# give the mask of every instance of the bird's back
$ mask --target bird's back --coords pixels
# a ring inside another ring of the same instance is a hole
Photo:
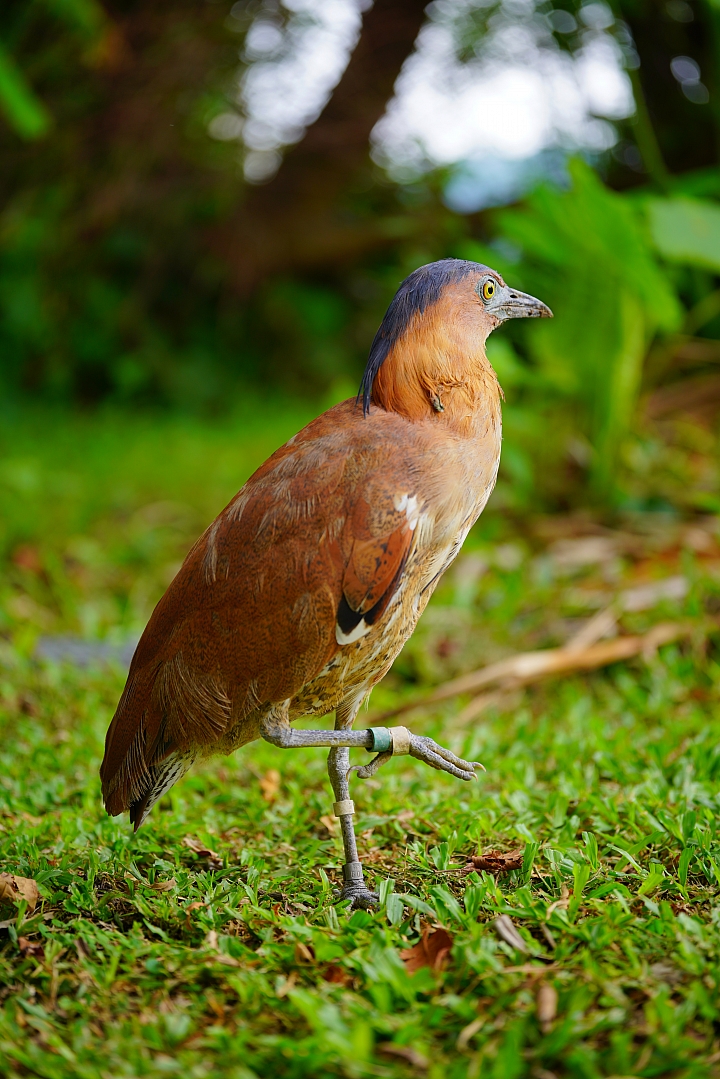
[[[350,400],[322,415],[270,457],[199,539],[153,613],[133,658],[126,686],[108,733],[101,771],[105,804],[112,815],[129,808],[137,824],[147,808],[198,753],[226,751],[258,736],[258,718],[270,703],[296,699],[298,709],[323,714],[333,709],[351,687],[355,669],[371,685],[381,677],[411,631],[432,589],[433,580],[451,559],[482,508],[494,482],[499,452],[499,410],[492,402],[474,440],[447,435],[431,420],[419,423],[377,408],[368,417]]]

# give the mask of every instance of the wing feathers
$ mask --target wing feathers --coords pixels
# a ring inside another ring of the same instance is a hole
[[[358,420],[350,401],[309,426],[263,465],[193,547],[152,617],[134,656],[128,682],[108,732],[101,774],[106,807],[113,815],[129,808],[138,826],[156,800],[185,771],[196,752],[218,743],[245,717],[270,702],[291,698],[322,671],[339,649],[370,632],[398,591],[414,539],[418,517],[418,496],[406,493],[416,488],[411,453],[400,440],[368,442],[367,420]],[[372,422],[385,424],[379,412]]]

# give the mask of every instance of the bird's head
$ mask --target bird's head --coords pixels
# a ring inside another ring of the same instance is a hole
[[[446,259],[419,267],[403,281],[388,309],[371,347],[361,386],[364,413],[369,412],[371,401],[391,410],[417,416],[428,410],[443,411],[441,387],[462,386],[472,380],[474,370],[488,369],[484,345],[490,333],[502,323],[512,318],[553,317],[549,307],[534,297],[506,285],[499,273],[485,265],[457,259]]]

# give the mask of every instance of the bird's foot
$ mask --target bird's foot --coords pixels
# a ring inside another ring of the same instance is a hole
[[[343,866],[343,875],[344,883],[339,895],[340,901],[350,900],[352,904],[352,909],[370,909],[378,905],[379,901],[378,893],[369,890],[365,884],[362,865],[359,861],[350,861]]]
[[[353,883],[349,884],[345,884],[339,894],[339,901],[351,900],[351,910],[360,909],[369,910],[375,908],[379,903],[379,896],[377,892],[369,890],[364,883],[360,884]]]
[[[384,748],[366,765],[352,767],[348,772],[356,772],[359,778],[366,779],[372,776],[396,754],[408,754],[438,770],[442,770],[464,781],[468,781],[476,778],[476,769],[486,770],[480,762],[469,762],[457,756],[449,750],[439,745],[431,738],[414,734],[405,728],[399,727],[388,730],[381,728],[373,729],[385,735],[386,741],[391,743],[390,748]],[[399,730],[403,736],[396,742],[392,734]]]
[[[485,770],[484,766],[479,762],[468,762],[457,756],[449,750],[439,745],[431,738],[412,734],[410,738],[409,754],[413,757],[426,763],[435,769],[442,770],[464,781],[469,781],[476,778],[476,769]]]

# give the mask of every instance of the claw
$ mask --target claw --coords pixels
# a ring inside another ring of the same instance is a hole
[[[370,778],[386,763],[392,758],[393,753],[388,751],[380,753],[367,764],[363,766],[354,766],[349,769],[348,775],[352,772],[357,772],[359,778],[366,779]]]
[[[351,909],[371,909],[379,905],[379,893],[369,890],[366,886],[349,885],[345,885],[340,892],[340,901],[348,900],[352,901]]]

